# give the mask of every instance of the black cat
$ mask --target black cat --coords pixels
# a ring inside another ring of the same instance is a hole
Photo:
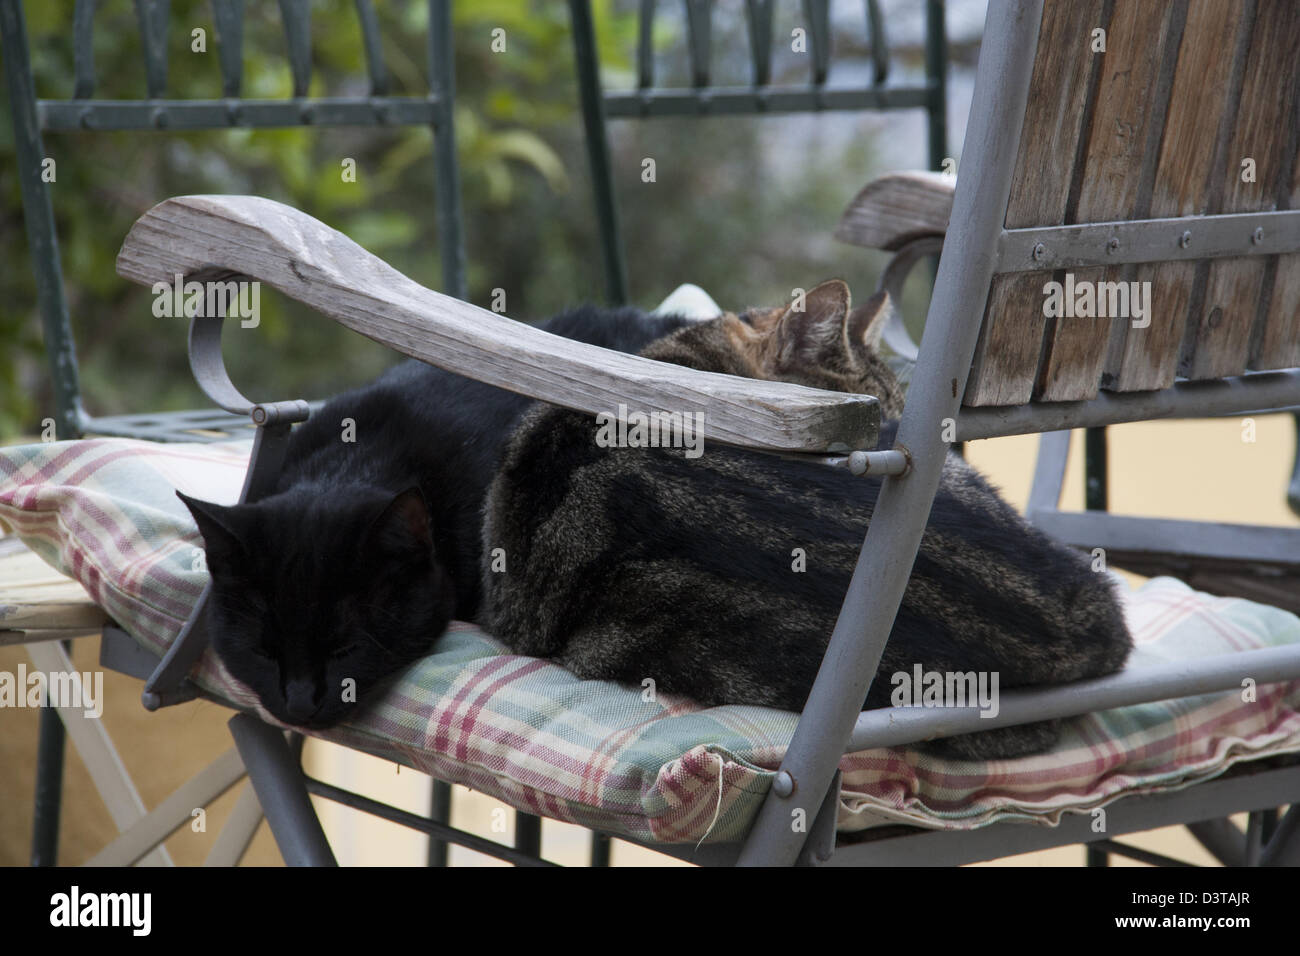
[[[424,656],[452,618],[473,620],[481,599],[479,560],[482,500],[513,422],[529,403],[527,398],[412,360],[396,366],[371,384],[335,397],[292,433],[284,466],[274,493],[255,503],[223,506],[181,496],[202,532],[213,589],[210,603],[212,646],[231,674],[254,690],[268,711],[285,723],[312,728],[328,727],[351,715],[386,678]],[[584,307],[561,314],[540,326],[560,336],[630,353],[688,323],[679,316],[650,316],[636,310]]]

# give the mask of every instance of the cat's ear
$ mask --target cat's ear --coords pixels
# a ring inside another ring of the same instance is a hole
[[[881,290],[875,294],[862,305],[855,308],[850,312],[846,324],[846,336],[851,355],[856,359],[864,353],[879,354],[883,331],[893,311],[893,302],[887,291]]]
[[[845,324],[849,314],[850,300],[849,288],[843,280],[833,279],[822,282],[796,299],[780,318],[775,331],[777,338],[776,359],[779,370],[789,370],[805,366],[823,367],[843,364],[845,357]]]
[[[230,567],[236,567],[247,554],[242,536],[243,527],[237,512],[231,507],[195,499],[177,491],[177,497],[186,505],[198,526],[204,541],[207,564]]]
[[[370,528],[368,536],[371,543],[385,550],[401,553],[412,553],[429,554],[433,547],[431,523],[428,505],[419,486],[413,486],[393,497],[376,518]]]

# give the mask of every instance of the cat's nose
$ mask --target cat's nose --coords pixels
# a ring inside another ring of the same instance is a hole
[[[294,722],[305,722],[315,714],[319,707],[314,681],[307,679],[291,679],[285,689],[286,711]]]

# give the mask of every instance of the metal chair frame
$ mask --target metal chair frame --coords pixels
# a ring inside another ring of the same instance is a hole
[[[1004,824],[969,833],[877,833],[860,842],[835,839],[839,757],[844,753],[1143,702],[1238,688],[1244,675],[1263,683],[1300,679],[1300,647],[1289,646],[1135,671],[1071,685],[1006,693],[998,717],[982,720],[976,708],[860,711],[902,598],[949,447],[936,424],[953,419],[957,440],[1088,427],[1159,417],[1194,417],[1300,405],[1300,369],[1252,373],[1201,383],[1180,383],[1158,393],[1106,394],[1088,401],[995,408],[964,408],[962,401],[993,276],[1022,268],[1015,252],[1027,231],[1003,228],[1033,66],[1044,0],[991,0],[978,69],[962,174],[957,185],[948,237],[896,446],[906,454],[907,468],[888,473],[823,664],[771,790],[744,843],[700,848],[654,847],[704,862],[764,865],[914,862],[956,862],[1078,842],[1160,863],[1168,860],[1114,842],[1112,836],[1173,823],[1195,824],[1192,832],[1223,861],[1267,864],[1300,863],[1300,768],[1289,758],[1246,767],[1179,793],[1127,798],[1112,804],[1110,833],[1096,834],[1079,817],[1050,832]],[[328,788],[305,780],[278,731],[236,715],[231,727],[272,829],[293,862],[331,862],[306,795]],[[1234,239],[1228,217],[1188,217],[1179,224],[1228,236],[1201,258],[1300,252],[1300,211],[1272,214],[1269,249],[1253,249],[1247,234]],[[1035,230],[1035,240],[1078,266],[1114,264],[1091,231],[1064,226]],[[1105,224],[1142,248],[1170,228],[1167,220]],[[1243,845],[1224,818],[1239,810],[1253,813]],[[273,457],[258,454],[250,466],[250,488]],[[790,824],[796,816],[814,821],[808,831]],[[1289,802],[1293,807],[1279,822],[1272,810]]]

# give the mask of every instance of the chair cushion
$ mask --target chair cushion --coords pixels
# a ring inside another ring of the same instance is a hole
[[[490,636],[468,624],[456,623],[436,641],[432,654],[400,675],[382,700],[351,723],[318,735],[493,795],[518,808],[637,839],[663,842],[732,841],[742,837],[768,788],[796,724],[795,714],[748,705],[703,708],[665,694],[647,701],[640,690],[577,678],[548,661],[512,655]],[[1068,810],[1083,811],[1131,793],[1175,789],[1216,776],[1237,762],[1300,750],[1300,683],[1259,686],[1257,701],[1246,703],[1234,692],[1122,708],[1070,720],[1056,747],[1041,755],[986,763],[947,760],[908,749],[879,749],[844,756],[839,827],[846,832],[889,823],[964,830],[1010,819],[1053,825]],[[160,654],[177,634],[206,580],[197,528],[173,490],[224,503],[237,500],[251,442],[161,445],[118,438],[0,448],[0,521],[50,564],[83,584],[92,598],[145,647]],[[1172,578],[1157,578],[1124,597],[1137,646],[1130,667],[1300,641],[1300,618],[1272,607],[1195,592]],[[230,677],[210,651],[194,675],[199,685],[239,707],[258,710],[254,696]]]

